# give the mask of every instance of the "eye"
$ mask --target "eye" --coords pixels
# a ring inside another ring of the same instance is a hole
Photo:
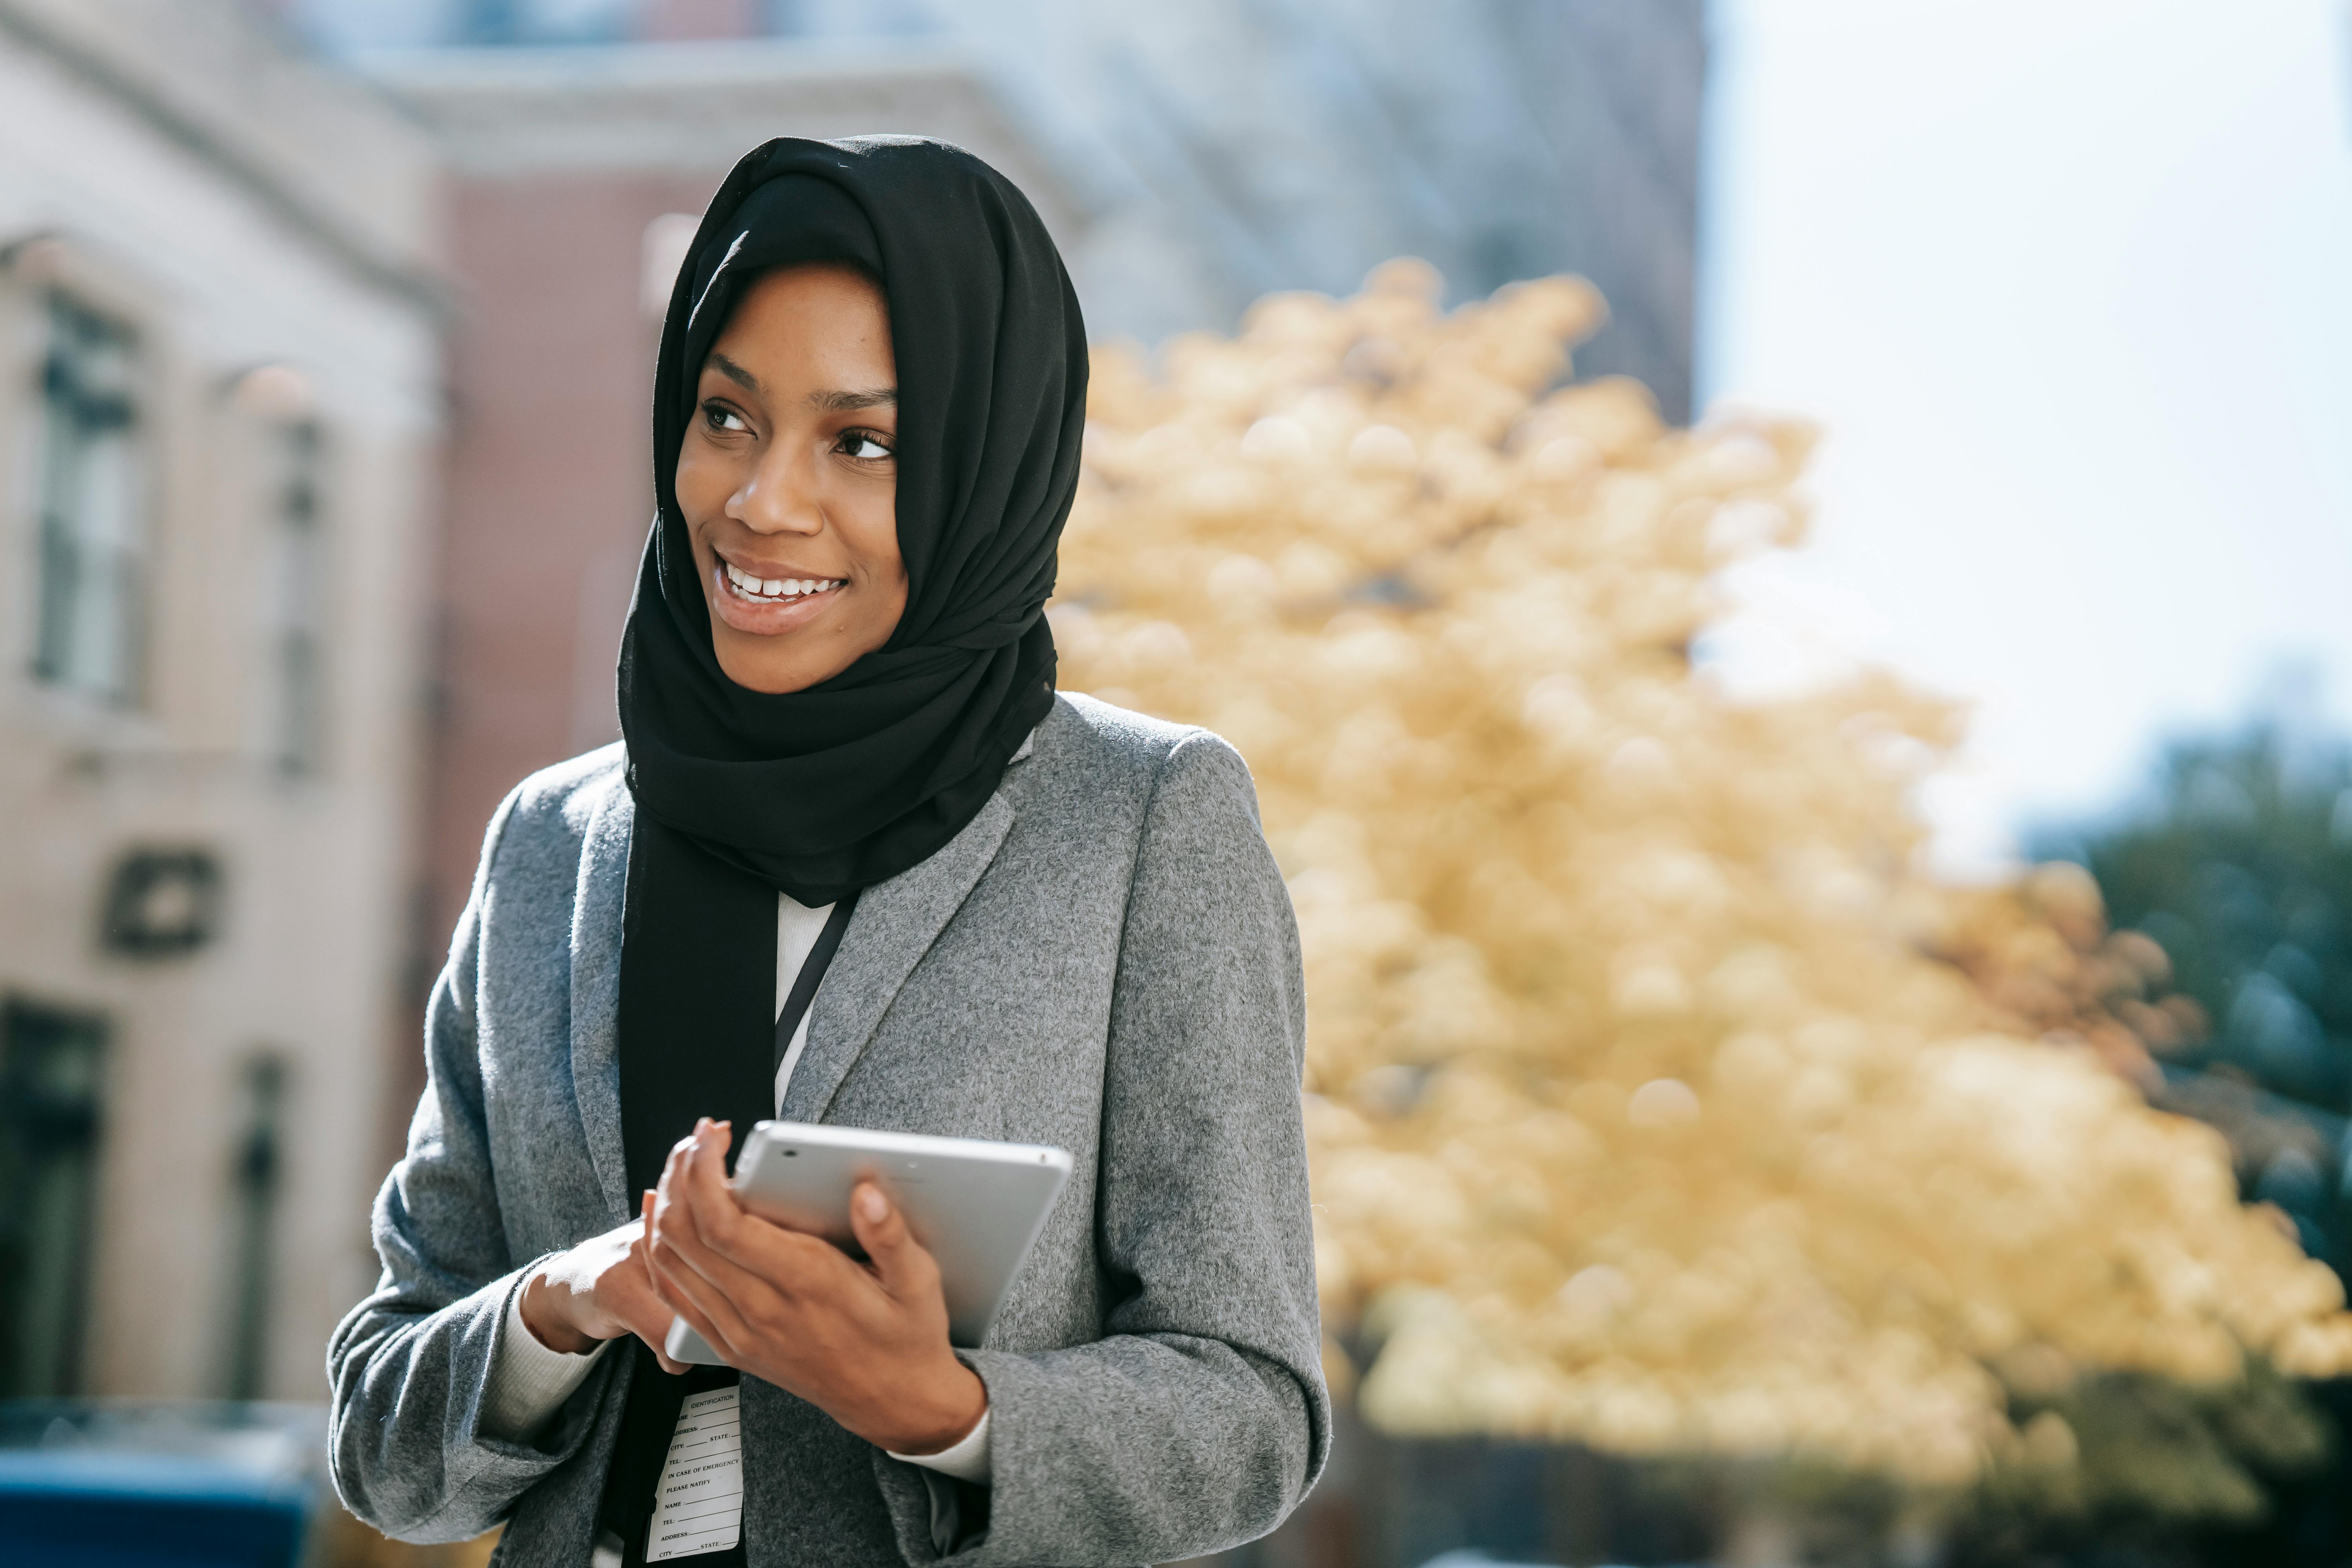
[[[749,432],[750,426],[740,413],[725,404],[714,401],[703,404],[702,412],[707,426],[713,431],[733,434]]]
[[[875,432],[860,429],[851,429],[842,433],[837,441],[837,449],[844,455],[861,461],[877,461],[890,458],[895,455],[891,447]]]

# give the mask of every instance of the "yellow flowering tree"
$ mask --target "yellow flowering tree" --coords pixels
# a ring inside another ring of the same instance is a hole
[[[1096,353],[1085,483],[1066,534],[1055,620],[1066,686],[1220,731],[1247,756],[1303,927],[1309,998],[1308,1116],[1326,1316],[1379,1347],[1358,1394],[1367,1416],[1391,1432],[1561,1437],[1625,1452],[1802,1453],[1929,1482],[1965,1482],[1996,1460],[2063,1462],[2074,1444],[2054,1415],[2013,1426],[2009,1389],[2063,1390],[2081,1368],[2226,1383],[2251,1352],[2294,1373],[2352,1366],[2352,1331],[2335,1277],[2237,1194],[2221,1140],[2203,1126],[2151,1110],[2097,1051],[2037,1043],[2022,1014],[1928,951],[1939,934],[2010,974],[2033,971],[2037,923],[1956,905],[1917,878],[1909,787],[1955,738],[1953,714],[1878,674],[1798,700],[1737,702],[1689,659],[1724,564],[1797,539],[1808,429],[1761,417],[1670,430],[1630,382],[1553,388],[1603,306],[1579,280],[1529,282],[1446,314],[1425,266],[1393,263],[1354,298],[1271,297],[1235,337],[1176,340],[1156,366],[1115,347]],[[2092,936],[2098,995],[2152,1008],[2156,964]]]

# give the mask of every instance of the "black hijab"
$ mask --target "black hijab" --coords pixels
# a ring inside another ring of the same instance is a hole
[[[1021,192],[975,155],[937,141],[875,136],[834,142],[779,138],[742,158],[714,196],[675,286],[662,331],[654,398],[655,518],[621,647],[618,703],[635,812],[626,888],[617,1027],[625,1164],[632,1195],[655,1183],[668,1148],[703,1114],[731,1119],[739,1140],[773,1110],[777,891],[813,906],[837,902],[920,863],[963,829],[992,795],[1013,753],[1053,704],[1055,650],[1042,610],[1055,581],[1056,542],[1076,490],[1087,379],[1085,335],[1075,292],[1044,226]],[[887,643],[829,679],[795,693],[764,695],[737,685],[720,670],[673,477],[704,362],[746,289],[768,270],[807,262],[849,262],[879,279],[887,300],[898,384],[897,535],[909,582],[906,610]],[[635,1516],[683,1394],[643,1356],[608,1500]]]
[[[1054,650],[1041,610],[1054,585],[1055,543],[1075,492],[1087,371],[1084,331],[1075,293],[1044,226],[1018,190],[977,157],[940,142],[872,137],[834,143],[779,139],[743,158],[715,196],[674,289],[661,340],[653,413],[658,512],[622,647],[620,709],[636,808],[806,904],[821,904],[906,870],[939,848],[979,812],[1012,752],[1049,707]],[[776,267],[826,259],[855,262],[879,276],[887,294],[898,375],[898,537],[910,583],[906,612],[885,647],[803,692],[767,696],[733,684],[719,670],[672,479],[704,360],[749,284]]]
[[[1074,289],[1042,222],[1020,192],[977,156],[940,142],[878,136],[833,142],[778,139],[742,158],[715,195],[677,281],[662,333],[654,398],[656,517],[622,644],[618,700],[636,814],[622,968],[620,1037],[630,1176],[641,1187],[696,1114],[733,1115],[739,1134],[771,1110],[770,1026],[773,1016],[773,892],[815,906],[838,900],[920,863],[971,822],[995,789],[1012,753],[1052,706],[1054,647],[1042,608],[1054,584],[1056,542],[1076,489],[1087,370],[1084,331]],[[798,692],[763,695],[736,684],[720,670],[672,478],[704,361],[748,287],[774,268],[822,260],[855,263],[880,279],[887,301],[898,376],[897,531],[909,584],[906,611],[886,644],[831,679]],[[688,1060],[732,1051],[738,1040],[748,1066],[721,1087]]]

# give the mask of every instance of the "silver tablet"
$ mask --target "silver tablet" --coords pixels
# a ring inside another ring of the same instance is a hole
[[[901,1208],[916,1238],[930,1251],[940,1268],[951,1343],[971,1348],[981,1344],[1072,1169],[1072,1155],[1055,1147],[765,1121],[755,1124],[737,1162],[731,1187],[747,1212],[847,1247],[854,1246],[847,1202],[857,1182],[874,1178]],[[683,1320],[674,1320],[664,1348],[677,1361],[721,1365],[721,1360]]]

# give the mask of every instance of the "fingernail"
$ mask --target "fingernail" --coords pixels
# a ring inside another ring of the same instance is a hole
[[[889,1206],[887,1201],[877,1187],[867,1186],[861,1189],[858,1199],[862,1216],[870,1223],[878,1223],[887,1216]]]

